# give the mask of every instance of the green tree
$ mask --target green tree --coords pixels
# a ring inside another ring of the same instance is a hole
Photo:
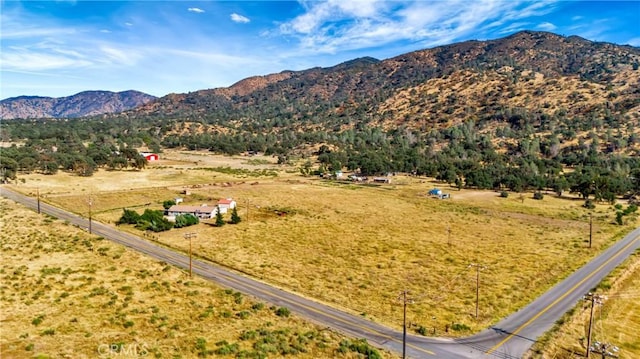
[[[225,222],[219,206],[217,206],[216,209],[216,218],[215,225],[218,227],[224,226]]]
[[[140,220],[136,223],[136,228],[143,230],[150,230],[155,232],[159,232],[168,230],[174,227],[174,224],[167,220],[163,215],[163,211],[157,210],[146,209],[144,213],[140,216]]]
[[[119,220],[115,223],[118,225],[123,224],[137,224],[140,219],[140,215],[135,211],[133,210],[123,209],[123,213]]]
[[[233,224],[237,224],[241,222],[241,218],[238,214],[237,207],[233,207],[231,215],[231,223]]]
[[[9,158],[3,157],[0,166],[0,173],[2,177],[2,181],[5,182],[10,179],[15,181],[18,168],[18,162],[13,159]]]
[[[174,228],[181,228],[197,224],[199,223],[199,218],[191,214],[184,214],[182,215],[177,215],[175,218]]]
[[[175,200],[166,200],[164,201],[163,202],[163,207],[166,211],[167,210],[172,206],[177,204],[176,203]]]

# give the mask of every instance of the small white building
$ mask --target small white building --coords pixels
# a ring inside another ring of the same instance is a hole
[[[236,201],[230,198],[225,198],[227,199],[220,199],[217,204],[220,209],[220,213],[227,213],[227,211],[236,207]]]

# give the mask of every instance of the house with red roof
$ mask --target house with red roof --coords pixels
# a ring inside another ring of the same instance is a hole
[[[220,213],[227,213],[227,211],[236,207],[236,201],[230,198],[225,198],[227,199],[220,199],[217,204],[219,209],[220,209]]]

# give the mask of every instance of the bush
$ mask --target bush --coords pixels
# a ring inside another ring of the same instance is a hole
[[[341,341],[339,345],[338,352],[344,354],[350,351],[358,353],[364,355],[365,358],[374,359],[380,359],[382,358],[378,351],[374,348],[369,345],[366,339],[359,339],[352,342],[349,340],[345,340]]]
[[[280,307],[275,310],[275,314],[278,316],[283,317],[289,317],[290,315],[290,311],[288,308],[284,307]]]
[[[533,199],[540,200],[542,200],[544,197],[543,193],[539,191],[535,191],[533,195]]]
[[[591,209],[595,209],[596,206],[595,205],[594,201],[590,200],[592,199],[587,199],[583,205],[584,208]]]
[[[461,323],[454,323],[451,327],[452,330],[457,331],[467,331],[471,328],[466,325]]]
[[[427,328],[423,326],[419,326],[417,330],[415,331],[419,334],[425,336],[429,333],[428,332]]]
[[[501,191],[500,196],[502,198],[508,198],[509,194],[507,191]]]
[[[40,315],[38,316],[32,320],[32,324],[36,326],[40,324],[41,324],[44,319],[45,316],[44,315]]]

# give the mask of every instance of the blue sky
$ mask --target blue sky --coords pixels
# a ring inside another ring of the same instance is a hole
[[[482,40],[500,38],[521,30],[543,30],[565,35],[577,35],[592,40],[640,46],[640,1],[530,1],[506,0],[368,1],[362,0],[292,1],[25,1],[1,0],[0,98],[28,95],[60,97],[87,90],[103,90],[120,91],[134,89],[158,96],[228,86],[246,77],[283,71],[331,66],[357,57],[368,56],[384,59],[412,51],[471,39]]]

